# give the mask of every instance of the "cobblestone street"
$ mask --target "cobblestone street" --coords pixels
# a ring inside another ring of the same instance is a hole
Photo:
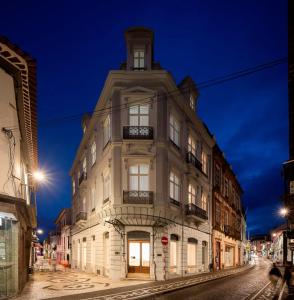
[[[271,263],[266,260],[258,260],[254,268],[233,276],[220,279],[197,285],[162,295],[148,298],[148,300],[175,300],[180,299],[191,300],[195,299],[199,300],[203,299],[208,300],[224,300],[247,299],[245,300],[254,299],[272,299],[272,293],[271,285],[269,285],[264,289],[260,295],[256,295],[264,286],[268,284],[268,273]]]

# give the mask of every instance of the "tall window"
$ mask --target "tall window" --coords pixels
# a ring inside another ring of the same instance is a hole
[[[224,213],[224,225],[229,225],[229,215],[227,210],[225,210]]]
[[[107,175],[103,176],[103,198],[104,202],[109,199],[110,193],[110,176],[109,174],[105,174]]]
[[[109,142],[111,134],[110,131],[110,116],[108,115],[104,121],[103,124],[103,138],[104,146]]]
[[[207,176],[208,172],[208,156],[203,150],[202,155],[202,169],[203,171]]]
[[[190,95],[189,103],[192,110],[195,110],[195,103],[193,95]]]
[[[135,49],[134,52],[134,69],[144,69],[145,67],[145,51],[142,49]]]
[[[195,157],[196,155],[196,143],[194,138],[190,135],[189,134],[188,141],[188,151],[191,152]]]
[[[96,161],[96,142],[94,141],[91,146],[91,159],[92,167]]]
[[[177,267],[178,261],[177,252],[178,236],[173,234],[170,237],[170,262],[169,260],[170,268],[170,272],[172,273],[176,273],[177,271]]]
[[[75,184],[75,180],[73,178],[72,183],[72,188],[73,196],[75,194],[76,188]]]
[[[93,188],[91,188],[91,209],[93,210],[95,207],[95,201],[96,203],[95,198],[95,189]]]
[[[170,198],[175,200],[179,202],[180,202],[180,182],[179,178],[174,172],[170,172],[170,180],[169,178],[170,186]]]
[[[149,124],[149,105],[135,105],[130,107],[129,108],[129,122],[130,126],[148,126]]]
[[[228,180],[229,179],[225,178],[224,183],[224,196],[227,196],[228,198],[229,193],[229,189]]]
[[[87,162],[86,157],[84,157],[82,165],[83,173],[86,174],[87,172]]]
[[[202,145],[200,140],[197,140],[196,145],[196,156],[199,161],[201,161],[202,157],[201,158],[202,154]]]
[[[216,224],[220,225],[221,221],[221,214],[220,205],[217,201],[215,204],[215,220]]]
[[[205,191],[204,193],[202,186],[201,188],[201,208],[206,211],[207,211],[207,195]]]
[[[188,202],[194,204],[196,204],[196,192],[195,187],[191,184],[189,184],[188,189]]]
[[[195,239],[191,238],[188,239],[187,248],[187,259],[188,271],[189,273],[196,272],[196,264],[197,242]]]
[[[178,120],[171,114],[170,115],[170,139],[178,146],[180,146],[180,125]]]
[[[139,191],[148,191],[149,189],[149,165],[147,164],[136,164],[129,167],[129,188],[130,190]]]
[[[216,164],[215,167],[215,176],[214,181],[215,179],[215,185],[219,187],[221,187],[221,173],[219,165]]]

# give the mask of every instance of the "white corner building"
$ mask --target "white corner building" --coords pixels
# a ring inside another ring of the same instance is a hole
[[[186,77],[180,84],[176,84],[170,72],[162,69],[159,64],[153,61],[153,32],[145,28],[131,28],[125,32],[127,51],[127,61],[117,70],[110,71],[107,77],[93,114],[83,118],[83,136],[70,172],[72,179],[72,194],[71,266],[82,271],[89,272],[115,279],[138,277],[154,280],[163,280],[178,276],[184,276],[208,271],[212,261],[211,252],[211,208],[212,180],[211,169],[212,151],[215,141],[204,124],[197,115],[197,105],[198,91],[190,77]],[[167,245],[163,245],[162,238],[167,240]]]

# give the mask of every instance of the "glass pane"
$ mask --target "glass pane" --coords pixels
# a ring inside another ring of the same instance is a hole
[[[194,244],[188,243],[188,249],[187,247],[188,253],[187,252],[188,259],[188,266],[195,266],[196,264],[196,245]]]
[[[149,116],[147,115],[143,115],[145,116],[140,116],[140,126],[148,126],[149,124]]]
[[[134,68],[138,68],[139,66],[139,61],[136,57],[134,60]]]
[[[132,165],[131,167],[130,165],[129,172],[131,174],[138,174],[139,172],[138,167],[140,166],[138,165]]]
[[[129,109],[129,114],[138,114],[138,105],[134,105],[136,106],[130,106]]]
[[[148,174],[149,172],[149,165],[145,164],[140,164],[140,174]]]
[[[173,267],[177,266],[177,245],[176,241],[171,241],[170,244],[170,266]]]
[[[129,265],[132,266],[140,266],[140,243],[138,242],[130,242],[129,245]]]
[[[149,114],[149,106],[147,105],[140,105],[140,114]]]
[[[144,66],[144,58],[141,58],[140,61],[140,67],[143,68]]]
[[[179,186],[177,185],[175,185],[175,198],[174,199],[179,201]]]
[[[139,126],[139,124],[138,119],[139,121],[138,115],[131,115],[130,118],[130,124],[128,125],[133,126]]]
[[[173,187],[174,185],[171,181],[170,184],[170,197],[174,199],[175,195],[174,197],[174,191]]]
[[[150,244],[148,243],[142,243],[142,266],[147,267],[149,267],[150,263]]]
[[[149,189],[149,176],[147,175],[145,176],[140,176],[140,183],[139,190],[142,191],[148,191]]]
[[[133,190],[137,191],[138,189],[138,176],[136,175],[131,175],[130,178],[129,189],[132,190]]]

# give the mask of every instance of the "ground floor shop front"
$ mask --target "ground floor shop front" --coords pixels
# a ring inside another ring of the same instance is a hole
[[[164,280],[179,276],[184,276],[208,271],[211,260],[211,237],[208,233],[178,225],[168,226],[157,228],[153,226],[124,226],[119,228],[111,225],[100,224],[90,228],[73,231],[72,236],[72,268],[100,275],[106,276],[112,279],[120,279],[129,277],[138,278],[147,278],[153,280]],[[168,241],[166,245],[163,242],[163,238]]]
[[[244,251],[241,241],[232,238],[227,236],[223,233],[215,230],[213,230],[212,239],[213,261],[213,266],[214,270],[219,270],[227,268],[239,266],[243,265],[244,257],[243,259]]]

